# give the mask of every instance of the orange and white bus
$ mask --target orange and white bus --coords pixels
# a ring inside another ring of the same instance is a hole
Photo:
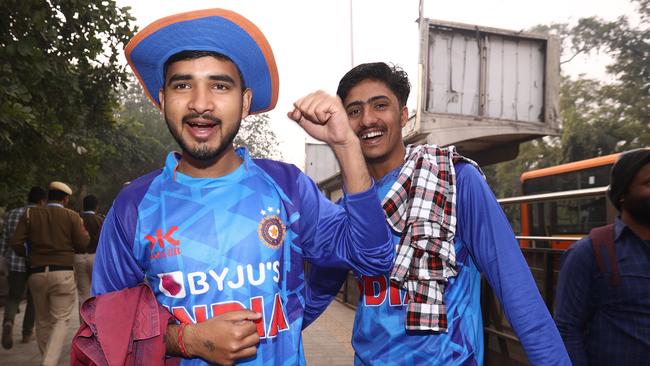
[[[607,199],[606,194],[611,168],[621,153],[608,155],[525,172],[520,177],[522,196],[516,201],[500,200],[501,204],[519,202],[520,220],[513,220],[513,227],[520,237],[553,238],[563,237],[573,238],[586,236],[592,228],[612,223],[618,213]],[[535,247],[542,248],[567,249],[574,240],[554,240],[535,240]],[[532,242],[528,240],[520,240],[522,247],[530,247]],[[508,215],[512,220],[513,214]]]

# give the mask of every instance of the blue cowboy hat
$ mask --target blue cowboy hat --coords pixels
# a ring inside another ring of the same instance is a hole
[[[143,29],[126,45],[125,52],[127,60],[143,87],[149,99],[160,109],[160,102],[158,92],[164,84],[163,75],[165,62],[173,55],[183,51],[213,51],[230,58],[240,70],[246,86],[252,90],[250,114],[261,113],[273,109],[277,102],[279,87],[278,72],[273,53],[270,45],[260,30],[249,20],[234,12],[222,9],[208,9],[177,14],[157,20]]]

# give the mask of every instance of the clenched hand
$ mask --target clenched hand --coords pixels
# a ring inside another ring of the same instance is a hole
[[[248,310],[239,310],[226,313],[203,322],[186,326],[183,338],[188,354],[193,357],[198,357],[209,362],[224,365],[233,365],[236,360],[256,356],[256,347],[259,342],[255,321],[261,319],[261,314]]]

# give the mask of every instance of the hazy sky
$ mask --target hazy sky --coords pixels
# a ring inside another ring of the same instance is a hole
[[[278,103],[271,115],[274,128],[279,138],[283,160],[293,163],[302,168],[304,164],[304,145],[306,134],[285,117],[294,100],[320,88],[334,94],[340,77],[354,65],[365,62],[382,61],[399,64],[410,76],[414,85],[417,75],[419,36],[417,22],[418,0],[193,0],[189,1],[153,0],[117,0],[118,6],[131,6],[131,12],[137,19],[135,23],[141,28],[162,17],[180,12],[217,7],[236,11],[254,22],[263,32],[272,46],[279,70],[280,90]],[[424,0],[423,11],[425,18],[435,19],[522,31],[535,25],[562,22],[574,23],[580,18],[594,15],[612,20],[621,15],[634,13],[634,6],[626,0],[460,0],[452,1]],[[562,65],[563,72],[573,75],[584,73],[592,77],[605,78],[604,65],[606,61],[601,56],[592,59],[576,58],[570,63]],[[415,97],[413,92],[409,101],[410,110],[414,108]],[[353,59],[351,55],[351,22],[352,31]]]

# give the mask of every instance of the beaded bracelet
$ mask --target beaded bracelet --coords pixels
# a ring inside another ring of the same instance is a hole
[[[185,345],[183,341],[183,332],[184,328],[187,324],[182,322],[181,323],[178,328],[177,335],[177,340],[178,346],[184,358],[188,358],[190,357],[188,353],[187,352]]]

